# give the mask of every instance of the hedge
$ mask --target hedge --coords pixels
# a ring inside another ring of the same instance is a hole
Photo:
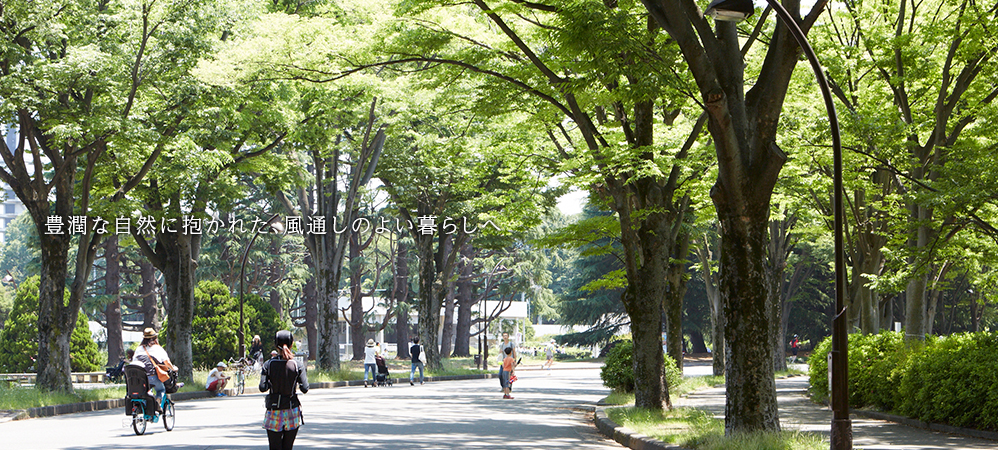
[[[929,337],[923,342],[905,342],[902,333],[888,332],[875,335],[849,335],[849,376],[850,406],[855,407],[873,406],[882,410],[915,418],[924,421],[985,430],[998,430],[998,372],[993,363],[998,359],[998,334],[992,332],[966,333],[942,337]],[[832,345],[828,337],[816,347],[812,355],[809,369],[812,395],[818,400],[828,398],[827,355]]]

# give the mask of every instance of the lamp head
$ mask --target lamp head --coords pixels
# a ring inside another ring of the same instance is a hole
[[[745,19],[751,16],[754,12],[754,6],[752,0],[714,0],[709,5],[704,14],[712,17],[716,20],[737,22]]]

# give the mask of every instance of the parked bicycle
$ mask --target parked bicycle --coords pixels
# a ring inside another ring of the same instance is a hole
[[[149,394],[149,384],[143,366],[127,365],[124,369],[129,402],[125,413],[131,416],[131,425],[136,435],[143,435],[147,428],[147,424],[160,422],[161,417],[166,431],[172,431],[175,423],[175,407],[168,394],[164,394],[162,400],[157,404],[155,397]]]
[[[235,384],[233,385],[233,389],[236,395],[242,395],[245,390],[246,379],[248,375],[254,371],[254,361],[248,358],[243,358],[236,360],[230,357],[229,362],[235,376]]]

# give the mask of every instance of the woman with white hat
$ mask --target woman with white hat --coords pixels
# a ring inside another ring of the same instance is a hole
[[[375,374],[377,373],[376,358],[378,351],[373,339],[368,339],[365,350],[364,370],[364,384],[365,388],[368,387],[367,381],[369,371],[371,375],[372,385],[376,385],[375,380]]]

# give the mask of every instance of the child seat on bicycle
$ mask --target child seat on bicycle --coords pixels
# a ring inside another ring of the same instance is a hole
[[[141,400],[145,400],[145,414],[152,415],[154,411],[161,409],[154,396],[149,395],[149,385],[144,366],[140,363],[136,364],[132,363],[125,366],[124,371],[126,382],[127,398]],[[131,402],[125,406],[125,415],[131,415]]]

